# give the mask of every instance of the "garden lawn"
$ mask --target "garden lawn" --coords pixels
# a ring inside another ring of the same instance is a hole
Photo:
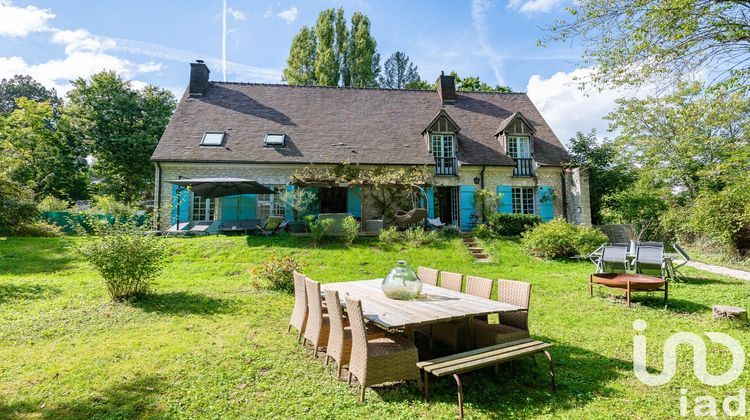
[[[274,252],[295,255],[311,278],[324,282],[377,278],[385,275],[398,259],[406,259],[413,268],[423,265],[480,276],[523,280],[533,283],[529,326],[534,337],[555,344],[552,353],[558,368],[558,393],[551,393],[546,366],[535,367],[530,359],[517,362],[517,374],[503,365],[497,378],[489,371],[465,375],[466,415],[471,418],[562,416],[572,418],[613,417],[670,418],[679,416],[680,389],[685,387],[690,403],[699,395],[725,396],[750,383],[747,369],[737,381],[724,387],[703,386],[692,374],[691,350],[684,345],[680,352],[678,374],[667,385],[652,388],[637,381],[632,369],[633,321],[640,318],[648,322],[649,366],[661,371],[661,347],[668,336],[679,331],[728,333],[750,350],[749,330],[730,322],[712,320],[710,306],[717,303],[750,307],[749,284],[693,270],[685,270],[693,279],[686,283],[671,283],[669,305],[665,308],[659,295],[636,294],[632,309],[602,289],[590,300],[587,279],[594,266],[589,262],[537,260],[526,255],[515,241],[503,240],[485,243],[494,261],[487,264],[475,263],[458,237],[419,248],[399,244],[381,248],[376,239],[361,239],[349,249],[335,242],[312,249],[304,238],[207,237],[171,239],[167,266],[149,298],[127,304],[110,303],[101,279],[77,255],[76,243],[87,239],[0,238],[0,417],[278,417],[453,418],[456,414],[455,385],[450,378],[431,381],[431,402],[425,402],[414,386],[402,384],[368,390],[365,404],[357,404],[357,390],[333,379],[332,370],[299,349],[295,334],[286,333],[293,296],[251,287],[250,268]],[[709,372],[719,374],[729,366],[728,350],[710,343]]]

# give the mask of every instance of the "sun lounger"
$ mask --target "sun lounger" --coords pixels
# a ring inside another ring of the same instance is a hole
[[[619,269],[622,269],[622,272],[627,272],[629,267],[628,254],[628,244],[614,244],[603,247],[601,255],[597,261],[597,272],[614,272]]]

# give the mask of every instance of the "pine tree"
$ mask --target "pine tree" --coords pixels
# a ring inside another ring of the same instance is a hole
[[[291,45],[289,55],[287,62],[287,67],[283,70],[282,79],[290,84],[299,85],[314,85],[317,81],[315,72],[316,40],[315,31],[307,26],[303,26],[300,31],[294,38]]]
[[[390,56],[385,62],[383,71],[383,75],[379,79],[379,83],[381,87],[395,89],[403,89],[408,85],[421,81],[416,67],[405,53],[398,51]]]
[[[357,12],[352,17],[351,23],[352,25],[349,40],[349,68],[351,75],[351,86],[360,87],[366,87],[377,86],[377,79],[380,72],[380,56],[376,50],[377,43],[370,33],[370,22],[368,17],[361,13]]]
[[[327,9],[320,12],[315,28],[316,40],[316,50],[314,68],[318,85],[327,86],[337,86],[339,82],[339,74],[340,70],[336,45],[334,26],[335,13],[334,9]]]
[[[348,43],[349,33],[344,15],[344,9],[340,8],[336,10],[335,24],[336,40],[336,51],[338,56],[338,60],[340,64],[340,74],[342,86],[350,86],[351,82],[351,77],[349,68],[348,53]]]

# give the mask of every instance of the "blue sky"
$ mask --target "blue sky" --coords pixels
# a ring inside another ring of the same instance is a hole
[[[383,58],[398,50],[406,52],[416,64],[422,77],[432,82],[442,70],[477,76],[490,83],[510,85],[514,91],[526,91],[563,141],[579,130],[607,127],[600,117],[613,107],[614,92],[580,92],[573,81],[575,76],[584,76],[589,70],[579,66],[580,46],[574,43],[554,44],[542,49],[535,44],[545,34],[540,28],[567,14],[563,9],[569,0],[451,1],[251,1],[227,0],[227,81],[279,82],[291,40],[302,25],[313,25],[319,10],[331,7],[343,7],[348,18],[357,10],[370,17],[379,52]],[[198,58],[205,59],[212,71],[212,80],[222,80],[222,0],[198,1],[90,1],[74,0],[40,1],[0,0],[0,78],[19,73],[30,74],[41,82],[63,93],[69,89],[69,79],[85,77],[104,68],[117,70],[138,85],[152,83],[181,94],[188,80],[188,62]]]

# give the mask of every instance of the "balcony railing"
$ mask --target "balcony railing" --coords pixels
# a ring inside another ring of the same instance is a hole
[[[515,166],[513,172],[513,176],[522,177],[529,177],[534,176],[534,162],[532,158],[514,158]]]
[[[457,171],[457,158],[451,158],[435,157],[435,175],[456,175]]]

